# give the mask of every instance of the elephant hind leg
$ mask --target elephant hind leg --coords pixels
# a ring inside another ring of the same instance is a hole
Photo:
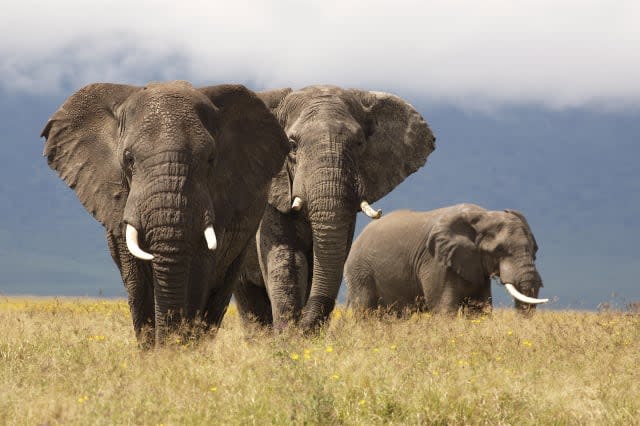
[[[368,274],[350,274],[346,273],[344,278],[347,285],[347,308],[363,311],[366,310],[373,310],[379,307],[379,298],[377,293],[375,281],[374,277]]]
[[[242,319],[245,324],[252,323],[267,327],[272,325],[273,320],[271,303],[266,289],[263,283],[256,283],[243,276],[236,285],[234,291],[234,299],[238,308],[239,313]]]

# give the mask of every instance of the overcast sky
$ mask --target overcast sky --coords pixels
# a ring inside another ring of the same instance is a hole
[[[185,78],[201,84],[242,81],[260,88],[328,83],[352,87],[388,90],[469,107],[518,103],[533,103],[558,108],[578,106],[621,109],[640,107],[640,1],[541,0],[527,1],[374,1],[321,0],[317,1],[168,1],[112,0],[103,2],[4,0],[0,18],[0,88],[10,92],[60,93],[94,81],[113,81],[143,84],[152,70],[158,78]]]

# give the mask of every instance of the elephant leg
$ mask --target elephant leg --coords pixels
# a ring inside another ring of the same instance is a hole
[[[347,307],[356,310],[372,310],[378,307],[379,298],[377,294],[375,282],[374,278],[368,274],[357,274],[357,273],[352,276],[345,276],[345,280],[347,281]]]
[[[254,238],[245,250],[245,254],[240,273],[238,275],[238,279],[234,286],[233,296],[237,306],[240,315],[244,323],[256,323],[262,326],[271,326],[273,320],[271,303],[265,286],[257,256],[257,250]]]
[[[490,278],[486,278],[484,284],[473,289],[465,299],[464,304],[465,312],[471,316],[486,315],[492,313],[492,304],[491,283]]]
[[[267,254],[267,259],[274,267],[268,267],[266,288],[271,302],[271,311],[274,326],[277,330],[283,328],[289,321],[298,321],[307,296],[308,278],[308,267],[306,254],[300,250],[294,250],[289,247],[284,246],[275,248]]]
[[[255,323],[267,327],[273,324],[272,308],[266,288],[263,283],[259,284],[243,279],[241,279],[236,285],[233,295],[238,308],[239,313],[244,323]]]
[[[457,313],[460,308],[464,298],[463,290],[464,284],[461,279],[449,271],[446,267],[438,265],[430,265],[424,264],[418,271],[419,286],[423,294],[423,302],[426,309],[435,312],[453,314]]]
[[[232,297],[235,285],[239,282],[240,273],[243,264],[244,256],[239,255],[231,264],[227,270],[222,281],[222,285],[214,289],[211,294],[205,309],[204,318],[205,323],[208,331],[212,328],[219,328]]]
[[[130,253],[126,246],[126,242],[123,238],[119,238],[108,232],[106,234],[108,245],[111,255],[119,270],[128,295],[128,302],[132,318],[135,333],[138,341],[144,348],[153,347],[154,343],[155,313],[154,304],[153,281],[151,269],[134,257]]]
[[[268,205],[258,233],[258,253],[267,291],[271,304],[273,322],[275,329],[282,329],[289,322],[298,320],[307,297],[309,282],[309,275],[307,255],[303,241],[296,229],[296,220],[290,216],[284,215]]]

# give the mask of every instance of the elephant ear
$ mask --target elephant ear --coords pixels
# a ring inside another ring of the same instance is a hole
[[[425,164],[428,156],[435,148],[435,138],[429,126],[413,106],[397,96],[388,93],[351,90],[360,101],[365,110],[365,123],[364,127],[366,139],[359,166],[363,197],[369,202],[373,202],[381,198],[392,190],[408,176],[416,171]]]
[[[268,199],[268,203],[273,206],[279,211],[286,214],[290,211],[292,202],[292,179],[290,174],[288,161],[285,161],[281,169],[276,176],[272,180]],[[291,88],[278,89],[260,92],[257,93],[258,96],[277,118],[278,107],[287,95],[292,92]],[[285,123],[280,121],[281,126],[284,128]],[[296,159],[291,157],[292,162]]]
[[[529,234],[531,237],[533,241],[534,249],[534,256],[536,252],[537,254],[538,249],[538,245],[536,240],[530,227],[528,222],[523,213],[517,210],[509,209],[505,209],[504,211],[509,214],[511,214],[517,217],[524,224],[527,229]]]
[[[475,242],[476,236],[476,232],[472,226],[466,221],[462,215],[447,215],[443,217],[435,223],[427,239],[427,250],[438,262],[451,269],[457,274],[467,281],[475,284],[479,278],[484,276],[484,269],[482,263],[481,253]]]
[[[259,92],[255,93],[265,104],[273,113],[283,100],[288,94],[292,92],[292,88],[280,88],[282,89],[277,89]]]
[[[246,214],[247,210],[256,204],[256,198],[261,194],[266,194],[272,178],[280,171],[289,148],[288,140],[281,126],[262,100],[255,93],[240,85],[220,85],[198,89],[206,95],[219,110],[217,117],[217,153],[218,157],[213,192],[216,198],[216,214],[225,216],[217,219],[229,220],[229,215]]]
[[[74,191],[86,210],[115,235],[122,235],[121,223],[124,207],[128,193],[124,183],[120,162],[117,156],[117,145],[119,130],[116,110],[129,96],[141,88],[125,85],[98,83],[86,86],[68,98],[58,111],[54,113],[41,132],[41,136],[46,138],[44,153],[50,166]]]

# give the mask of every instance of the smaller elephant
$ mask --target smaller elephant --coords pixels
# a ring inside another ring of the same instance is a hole
[[[473,204],[462,204],[425,212],[397,211],[368,225],[354,243],[345,265],[345,278],[348,290],[347,305],[355,309],[367,309],[384,308],[399,313],[406,309],[413,309],[452,313],[462,308],[469,312],[480,313],[491,311],[491,277],[498,276],[514,300],[516,308],[526,313],[539,304],[549,300],[537,298],[542,281],[534,263],[538,246],[526,219],[522,213],[514,210],[490,211]]]

